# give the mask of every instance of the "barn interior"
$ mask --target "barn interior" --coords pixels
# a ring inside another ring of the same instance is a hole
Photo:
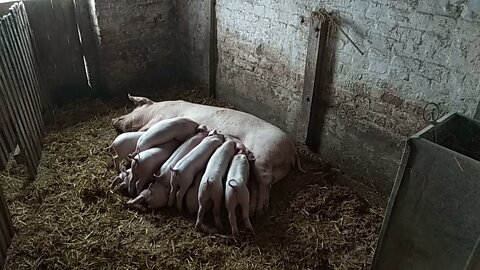
[[[215,0],[147,0],[143,1],[73,0],[0,1],[0,102],[0,269],[76,269],[480,269],[480,203],[479,165],[480,93],[480,2],[473,0],[374,1],[370,0],[327,1]],[[234,238],[228,230],[218,231],[208,216],[206,231],[194,230],[196,215],[181,213],[172,208],[152,209],[127,204],[128,200],[109,186],[116,175],[108,148],[117,135],[111,120],[135,109],[127,94],[147,97],[154,101],[181,99],[195,103],[235,109],[254,115],[280,128],[295,140],[305,172],[293,170],[272,187],[269,208],[264,217],[252,219],[256,235],[243,232]]]

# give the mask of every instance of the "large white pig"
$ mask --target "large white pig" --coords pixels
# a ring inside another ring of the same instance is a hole
[[[130,181],[129,189],[129,193],[137,195],[142,191],[145,185],[154,180],[153,174],[155,173],[170,156],[173,153],[180,143],[175,140],[173,140],[158,146],[148,149],[137,154],[133,157],[132,164],[132,181]]]
[[[137,140],[146,132],[127,132],[121,134],[116,137],[112,143],[109,148],[114,150],[115,154],[113,157],[114,169],[119,172],[119,165],[121,161],[126,160],[130,162],[131,160],[127,155],[131,153],[136,150]]]
[[[255,161],[253,172],[259,188],[251,191],[254,198],[258,196],[258,200],[251,200],[250,205],[251,214],[255,211],[257,216],[262,216],[269,203],[269,194],[271,185],[285,177],[295,165],[301,170],[295,144],[290,136],[277,127],[261,119],[250,114],[230,109],[196,104],[180,100],[172,101],[154,102],[144,97],[135,97],[129,95],[129,99],[137,106],[132,112],[126,115],[113,119],[113,124],[116,130],[122,132],[143,130],[160,120],[178,117],[187,117],[199,123],[205,124],[209,127],[218,129],[222,133],[238,137],[254,155]]]
[[[188,189],[191,185],[196,174],[205,167],[212,154],[224,141],[223,135],[217,134],[208,136],[204,139],[174,166],[171,169],[171,182],[170,180],[171,188],[169,198],[169,205],[172,206],[176,196],[177,208],[181,212],[184,197]]]
[[[236,151],[235,142],[231,140],[228,140],[219,147],[213,154],[207,164],[205,172],[201,180],[198,193],[198,200],[199,206],[195,228],[197,228],[202,224],[204,216],[206,212],[206,205],[208,201],[213,201],[213,213],[216,226],[220,229],[224,229],[220,217],[220,213],[223,196],[223,179],[228,169],[228,167]]]
[[[182,117],[177,117],[179,118],[166,119],[158,122],[151,126],[143,135],[139,137],[136,147],[135,152],[130,155],[133,156],[141,152],[151,148],[157,145],[163,144],[170,141],[174,140],[182,142],[190,136],[196,132],[199,127],[197,123],[190,119]]]
[[[238,154],[233,157],[227,176],[225,191],[225,203],[228,214],[228,216],[231,226],[233,235],[238,235],[238,229],[236,219],[236,207],[240,205],[242,212],[242,218],[246,228],[253,233],[254,231],[253,227],[250,222],[248,208],[249,210],[249,199],[250,195],[247,186],[249,175],[249,169],[250,165],[247,157],[243,154]]]

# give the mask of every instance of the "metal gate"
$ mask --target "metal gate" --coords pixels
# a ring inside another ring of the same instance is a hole
[[[31,178],[35,177],[41,154],[42,141],[44,132],[43,110],[48,103],[48,97],[41,83],[32,33],[23,3],[12,5],[8,14],[0,19],[0,124],[1,133],[0,140],[0,162],[3,168],[7,164],[10,152],[18,145]]]
[[[10,154],[18,145],[31,178],[35,177],[40,159],[44,130],[43,111],[48,103],[48,98],[45,90],[42,86],[32,33],[23,3],[15,4],[9,9],[9,13],[0,19],[0,167],[4,168],[7,164]],[[13,235],[13,231],[9,213],[3,193],[0,188],[0,269],[6,260],[7,250]]]
[[[5,168],[13,151],[20,153],[22,162],[26,165],[30,179],[34,179],[41,158],[43,137],[45,133],[44,116],[52,108],[52,104],[61,104],[74,98],[91,94],[100,88],[98,69],[98,62],[96,58],[96,39],[91,23],[89,0],[34,0],[36,1],[0,3],[0,12],[8,13],[0,18],[0,170]],[[0,186],[0,270],[3,266],[6,258],[6,252],[13,235],[13,230],[5,198]]]

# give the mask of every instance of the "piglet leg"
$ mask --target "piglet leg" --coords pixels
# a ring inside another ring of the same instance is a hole
[[[246,228],[254,235],[255,235],[255,231],[253,229],[252,223],[250,223],[250,218],[248,212],[248,203],[246,203],[242,205],[242,213],[243,223],[244,223]]]
[[[235,211],[235,207],[230,207],[226,210],[228,211],[228,216],[232,231],[232,233],[235,237],[236,236],[239,234],[237,224]],[[248,210],[247,213],[248,215]]]
[[[255,177],[251,176],[248,185],[249,185],[250,195],[249,203],[250,217],[253,218],[254,218],[255,214],[255,212],[258,200],[258,185],[256,182],[256,181]]]
[[[199,203],[199,208],[197,216],[197,218],[195,226],[195,230],[198,230],[199,228],[202,224],[205,213],[207,208],[206,207],[205,208],[203,203]]]
[[[182,211],[183,204],[183,200],[185,195],[188,190],[188,186],[187,188],[181,187],[178,191],[176,196],[177,198],[177,207],[178,211]]]
[[[177,192],[178,187],[176,186],[171,186],[169,195],[168,206],[173,206],[175,198],[175,195]]]
[[[216,226],[218,229],[223,230],[223,225],[220,218],[222,198],[221,196],[223,195],[221,192],[219,197],[215,198],[214,203],[213,213]]]
[[[118,155],[117,155],[113,156],[113,158],[114,170],[118,172],[119,170],[119,162],[121,162],[117,159],[119,159]]]

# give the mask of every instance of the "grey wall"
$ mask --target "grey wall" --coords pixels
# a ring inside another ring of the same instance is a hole
[[[363,0],[327,1],[300,0],[294,1],[250,0],[236,1],[218,0],[217,13],[219,60],[217,78],[217,95],[233,103],[240,109],[250,112],[278,125],[295,135],[301,102],[310,14],[315,9],[323,8],[337,13],[341,19],[342,26],[365,53],[363,57],[339,32],[332,34],[337,43],[327,64],[333,67],[333,79],[327,99],[331,100],[326,114],[319,152],[324,159],[339,167],[357,179],[375,183],[388,190],[394,179],[403,148],[403,140],[423,127],[422,108],[426,102],[437,102],[444,111],[458,111],[472,117],[479,101],[480,63],[480,45],[479,1],[437,1],[431,0],[409,1],[367,1]],[[301,16],[305,17],[305,23],[301,22]]]
[[[177,54],[179,77],[180,81],[184,82],[188,86],[198,87],[202,89],[205,94],[209,94],[210,84],[210,38],[211,0],[176,0],[177,22],[177,35],[178,41]]]
[[[152,0],[142,1],[120,0],[96,0],[95,5],[100,37],[100,46],[99,50],[100,64],[105,85],[110,92],[124,91],[141,85],[154,83],[159,85],[166,84],[175,80],[177,63],[175,58],[176,42],[176,23],[175,4],[174,0]]]

